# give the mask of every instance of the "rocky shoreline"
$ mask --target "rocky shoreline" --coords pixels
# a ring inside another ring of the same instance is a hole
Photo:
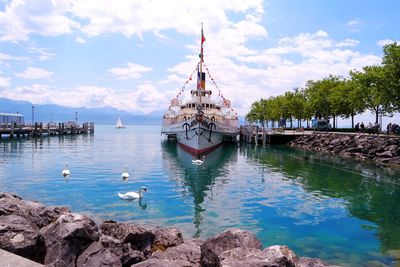
[[[162,228],[148,229],[132,224],[103,221],[99,226],[90,218],[84,215],[73,213],[66,207],[48,207],[37,202],[24,200],[20,197],[11,193],[0,193],[0,248],[47,266],[134,266],[138,267],[157,266],[254,266],[296,266],[300,267],[311,266],[332,266],[319,259],[297,257],[294,252],[286,246],[277,245],[268,247],[262,250],[262,245],[251,232],[238,229],[228,229],[223,232],[204,241],[197,239],[184,239],[180,231],[175,228]]]
[[[322,133],[314,133],[310,135],[304,135],[297,138],[289,143],[290,146],[312,151],[325,152],[337,154],[344,157],[358,158],[364,160],[371,160],[379,163],[400,165],[400,138],[398,137],[377,135],[355,134]]]

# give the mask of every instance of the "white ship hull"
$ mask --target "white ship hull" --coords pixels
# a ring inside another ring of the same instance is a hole
[[[163,134],[171,137],[175,137],[178,143],[185,149],[194,154],[201,154],[210,150],[220,145],[225,140],[235,140],[237,133],[237,128],[221,124],[204,118],[201,122],[197,121],[194,117],[193,119],[170,125],[164,125],[162,131]]]

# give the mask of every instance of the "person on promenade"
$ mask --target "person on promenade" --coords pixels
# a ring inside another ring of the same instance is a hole
[[[379,135],[380,128],[380,124],[376,122],[375,122],[372,128],[373,134],[377,133],[375,134]]]
[[[364,133],[364,127],[365,129],[364,124],[362,121],[360,125],[361,133]]]
[[[387,135],[390,135],[392,129],[392,125],[390,122],[387,126]]]
[[[359,132],[359,128],[360,128],[358,121],[357,124],[355,126],[355,132],[358,133]]]
[[[373,123],[369,122],[367,128],[368,135],[369,134],[371,134],[372,130],[372,124]]]

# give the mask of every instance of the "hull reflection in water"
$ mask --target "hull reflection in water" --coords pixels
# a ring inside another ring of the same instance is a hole
[[[235,164],[237,161],[237,146],[234,144],[223,144],[209,153],[205,154],[205,162],[201,165],[194,165],[191,160],[195,159],[193,155],[181,147],[176,145],[174,142],[164,141],[163,144],[163,160],[165,167],[170,173],[169,177],[174,177],[177,183],[185,187],[187,192],[189,192],[193,197],[194,210],[193,213],[193,223],[196,229],[196,233],[192,236],[200,238],[202,226],[207,228],[207,225],[202,225],[203,215],[202,213],[206,211],[202,206],[205,200],[213,195],[214,188],[220,188],[224,183],[225,179],[220,179],[216,180],[217,177],[228,177],[230,171],[229,166]]]

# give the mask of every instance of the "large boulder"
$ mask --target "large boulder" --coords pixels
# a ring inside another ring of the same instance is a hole
[[[155,237],[153,243],[153,251],[157,250],[161,250],[163,251],[168,248],[171,247],[179,245],[183,243],[183,237],[181,232],[176,228],[157,228],[153,230],[152,231]]]
[[[47,226],[43,227],[40,231],[45,239],[47,250],[45,261],[45,264],[57,266],[70,266],[76,262],[77,258],[82,252],[88,248],[91,243],[99,240],[99,231],[94,221],[85,216],[73,213],[63,213],[53,222]]]
[[[111,236],[120,240],[123,244],[128,243],[131,245],[132,249],[144,252],[145,256],[151,253],[151,247],[155,237],[153,233],[149,230],[132,224],[124,223],[118,223],[111,221],[104,221],[100,227],[103,234]]]
[[[46,252],[46,248],[44,239],[42,235],[40,235],[39,231],[36,227],[32,227],[30,223],[24,218],[20,216],[16,215],[6,215],[4,216],[0,216],[0,248],[13,253],[37,262],[40,263],[44,263]]]
[[[314,258],[302,257],[298,259],[296,263],[296,267],[341,267],[337,265],[332,265],[325,262],[319,259]]]
[[[275,245],[267,248],[262,251],[258,249],[250,248],[237,248],[225,251],[218,256],[219,266],[225,266],[238,267],[242,266],[259,267],[276,267],[280,266],[285,267],[294,267],[297,259],[295,253],[286,246]]]
[[[52,207],[54,208],[47,207],[40,203],[31,201],[27,201],[16,195],[11,193],[0,193],[0,215],[18,215],[28,220],[31,225],[35,225],[39,229],[47,225],[60,215],[63,212],[69,212],[69,209],[65,207]]]
[[[181,244],[177,246],[167,248],[165,251],[157,251],[151,255],[151,257],[145,261],[132,266],[138,267],[155,266],[200,266],[201,251],[200,247],[203,241],[196,239],[192,240],[188,240]]]
[[[93,266],[100,267],[121,267],[122,264],[119,258],[108,250],[103,247],[100,242],[93,242],[79,257],[76,264],[77,267],[89,267]]]
[[[143,252],[137,250],[133,250],[130,244],[128,243],[122,243],[120,240],[108,235],[101,235],[99,242],[106,249],[119,258],[123,267],[129,267],[133,264],[143,261],[145,258]]]
[[[248,231],[234,228],[231,228],[213,237],[209,238],[202,244],[201,249],[201,262],[202,266],[219,266],[219,259],[218,257],[222,252],[236,248],[260,249],[262,245],[257,239],[254,234]]]

